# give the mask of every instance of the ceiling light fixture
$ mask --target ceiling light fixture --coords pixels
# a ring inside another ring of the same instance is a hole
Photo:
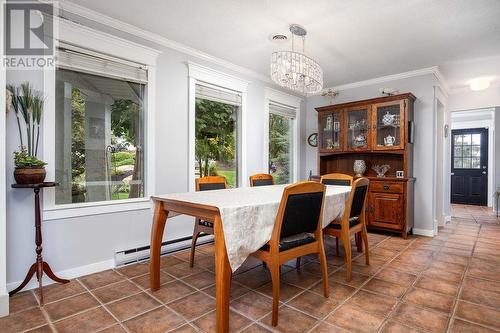
[[[304,54],[306,30],[302,27],[293,23],[290,27],[290,31],[292,34],[292,51],[278,51],[271,54],[271,77],[274,82],[283,87],[306,94],[309,93],[311,94],[319,92],[323,87],[323,71],[318,63]],[[302,37],[302,53],[296,52],[294,42],[295,36]]]
[[[490,85],[492,79],[489,77],[480,77],[482,78],[477,78],[470,81],[469,82],[469,86],[472,91],[479,91],[486,90]]]

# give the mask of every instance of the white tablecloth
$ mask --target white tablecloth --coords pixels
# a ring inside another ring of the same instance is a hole
[[[266,186],[230,189],[169,194],[154,197],[158,199],[169,199],[217,207],[220,211],[224,235],[229,262],[233,271],[241,265],[249,255],[257,250],[270,240],[280,202],[285,185],[276,185],[272,186]],[[323,226],[325,227],[343,212],[351,186],[336,186],[328,185],[326,191],[325,205],[323,211]],[[174,212],[169,217],[176,215]]]

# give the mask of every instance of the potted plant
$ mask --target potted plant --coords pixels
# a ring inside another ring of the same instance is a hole
[[[14,153],[14,161],[15,165],[14,178],[18,184],[42,183],[46,175],[45,167],[46,163],[37,158],[38,150],[41,117],[43,111],[44,101],[41,93],[32,89],[28,83],[22,83],[20,88],[10,85],[6,87],[10,92],[12,97],[11,102],[12,107],[15,111],[20,142],[20,150]],[[23,125],[21,120],[24,120]],[[23,132],[22,128],[26,129]],[[22,133],[25,132],[25,137]]]
[[[18,184],[35,184],[42,183],[46,176],[46,171],[44,167],[46,163],[40,160],[35,156],[29,155],[27,150],[25,146],[22,146],[20,151],[14,152],[14,161],[15,165],[14,178]]]

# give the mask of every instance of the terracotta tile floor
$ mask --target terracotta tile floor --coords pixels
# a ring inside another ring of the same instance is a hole
[[[323,299],[319,265],[314,257],[303,258],[302,270],[298,272],[292,262],[282,268],[281,303],[278,328],[270,328],[271,296],[270,275],[256,259],[249,259],[233,278],[231,297],[230,331],[238,332],[500,332],[500,223],[490,212],[479,207],[453,206],[456,217],[433,238],[412,236],[407,241],[395,236],[371,233],[369,237],[372,264],[367,268],[362,255],[354,251],[353,280],[346,283],[342,257],[335,257],[334,242],[328,241],[327,249],[329,266],[330,298]],[[37,293],[33,291],[22,292],[11,299],[11,315],[0,319],[0,332],[148,332],[214,332],[215,318],[213,245],[198,246],[194,269],[189,269],[186,252],[181,252],[162,258],[162,288],[156,292],[149,291],[147,263],[136,264],[79,278],[66,285],[53,285],[45,287],[46,306],[39,308]]]

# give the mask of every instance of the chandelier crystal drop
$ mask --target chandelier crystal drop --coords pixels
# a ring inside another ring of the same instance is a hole
[[[323,71],[318,63],[304,54],[304,43],[306,32],[303,28],[297,25],[291,25],[290,30],[292,33],[292,51],[278,51],[271,54],[271,77],[274,82],[281,86],[291,90],[301,92],[307,94],[311,94],[319,92],[323,87]],[[302,37],[303,43],[303,53],[296,52],[294,48],[294,36],[298,36]]]

